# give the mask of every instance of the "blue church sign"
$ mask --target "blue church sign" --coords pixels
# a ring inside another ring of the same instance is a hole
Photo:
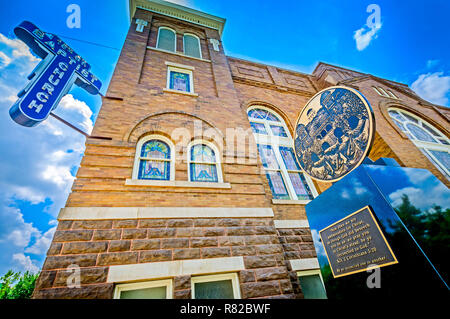
[[[10,108],[9,112],[12,119],[19,124],[28,127],[35,126],[46,119],[49,115],[57,106],[63,96],[69,91],[74,83],[94,95],[98,94],[101,87],[101,82],[90,71],[90,65],[78,54],[57,36],[43,31],[28,21],[24,21],[19,26],[14,29],[16,36],[28,45],[34,53],[43,59],[28,77],[30,81],[26,87],[18,94],[19,100]]]
[[[370,150],[373,141],[375,129],[375,122],[372,110],[369,103],[361,93],[351,88],[340,86],[334,86],[321,91],[312,98],[303,109],[297,121],[295,128],[294,148],[297,159],[304,172],[314,179],[321,181],[333,182],[338,180],[360,165]]]

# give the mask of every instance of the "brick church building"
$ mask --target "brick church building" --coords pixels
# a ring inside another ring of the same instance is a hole
[[[87,138],[85,153],[66,204],[58,216],[58,226],[34,291],[33,298],[326,298],[326,296],[304,206],[332,184],[315,182],[302,172],[297,163],[292,148],[295,122],[302,108],[315,93],[329,86],[342,85],[357,89],[370,101],[376,121],[376,134],[369,158],[375,160],[384,157],[393,158],[402,166],[428,169],[446,185],[450,187],[450,109],[425,101],[404,84],[320,62],[311,75],[226,56],[221,38],[225,19],[160,0],[130,0],[130,27],[119,59],[92,134],[110,139]]]

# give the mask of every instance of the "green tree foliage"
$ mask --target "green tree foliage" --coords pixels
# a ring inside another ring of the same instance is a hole
[[[402,203],[395,210],[398,215],[417,242],[431,261],[437,268],[444,277],[448,280],[448,276],[447,272],[450,266],[450,261],[448,257],[450,250],[450,208],[442,209],[442,207],[435,205],[430,210],[423,211],[412,205],[407,195],[405,193],[402,197]],[[396,229],[401,229],[401,225],[396,225]]]
[[[35,282],[39,274],[33,274],[28,271],[22,274],[21,272],[16,272],[9,270],[4,276],[0,277],[0,299],[30,299],[35,286]]]

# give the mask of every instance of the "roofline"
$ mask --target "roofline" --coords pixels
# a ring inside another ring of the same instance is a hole
[[[227,19],[208,14],[203,12],[170,2],[159,0],[129,0],[128,4],[129,6],[128,11],[130,22],[131,22],[137,8],[152,12],[186,21],[191,23],[218,30],[220,36],[222,36],[223,30]]]
[[[370,75],[377,78],[381,79],[385,81],[391,82],[402,86],[409,87],[407,84],[391,80],[378,77],[374,75],[368,73],[364,73],[359,71],[357,71],[347,68],[331,64],[323,62],[319,62],[313,71],[312,74],[314,74],[319,67],[321,65],[330,66],[334,68],[337,68],[353,72],[358,73],[362,75]]]

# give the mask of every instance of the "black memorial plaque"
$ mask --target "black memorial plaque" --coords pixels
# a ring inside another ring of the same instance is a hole
[[[398,262],[378,224],[374,217],[370,207],[366,206],[342,219],[323,229],[319,232],[331,269],[334,278],[348,275],[374,268],[395,264]]]

